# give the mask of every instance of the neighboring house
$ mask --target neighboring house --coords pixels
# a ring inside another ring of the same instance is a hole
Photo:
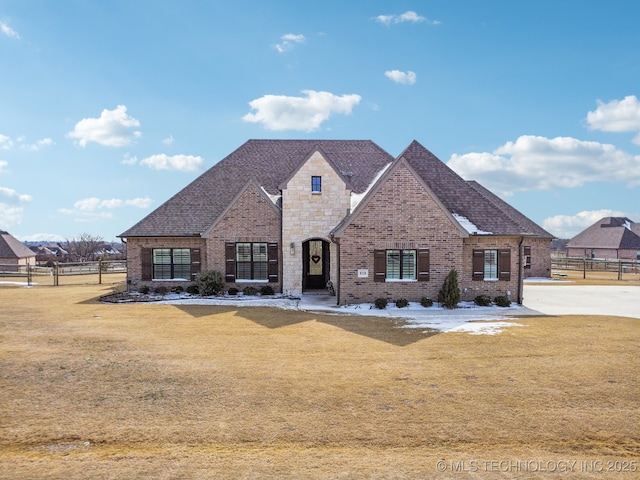
[[[524,276],[550,276],[550,243],[553,236],[480,185],[462,179],[415,140],[396,160],[371,141],[333,140],[249,140],[120,236],[127,241],[129,287],[191,281],[199,271],[218,270],[224,275],[227,288],[270,284],[277,291],[291,295],[326,289],[329,281],[336,290],[338,304],[370,302],[381,296],[393,300],[402,296],[414,302],[425,295],[435,300],[448,272],[456,268],[464,300],[471,300],[478,294],[509,295],[513,301],[521,302]]]
[[[31,250],[35,252],[37,262],[41,264],[49,262],[59,262],[68,260],[69,252],[58,243],[46,243],[48,244],[43,244],[31,246]]]
[[[36,254],[25,245],[7,232],[5,231],[0,231],[0,271],[18,271],[21,266],[31,265],[35,265]]]
[[[567,253],[569,257],[608,259],[621,259],[640,260],[640,223],[636,223],[625,217],[605,217],[572,238],[567,245]]]

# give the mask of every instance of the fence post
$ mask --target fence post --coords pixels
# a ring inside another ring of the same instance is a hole
[[[31,267],[29,263],[27,263],[27,286],[31,286]]]
[[[53,284],[54,286],[58,286],[59,282],[59,266],[58,262],[54,262],[53,267]]]
[[[583,259],[583,279],[586,279],[586,259],[587,258]]]
[[[618,260],[618,280],[622,280],[622,261],[620,260]]]
[[[102,283],[102,274],[103,260],[101,256],[98,261],[98,268],[99,272],[98,279],[98,284],[101,285]]]

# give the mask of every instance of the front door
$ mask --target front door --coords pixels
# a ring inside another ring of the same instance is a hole
[[[322,240],[310,240],[303,243],[303,290],[318,289],[325,289],[329,278],[329,243]]]

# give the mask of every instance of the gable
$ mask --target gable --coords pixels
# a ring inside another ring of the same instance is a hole
[[[14,237],[5,231],[0,231],[0,258],[13,259],[18,258],[35,257],[36,253]]]
[[[280,185],[293,175],[314,151],[320,151],[331,163],[335,171],[345,178],[349,178],[351,187],[356,193],[365,190],[379,170],[393,161],[392,157],[373,142],[366,140],[250,140],[213,166],[136,224],[120,235],[120,237],[151,236],[188,236],[201,235],[210,230],[228,208],[248,181],[252,180],[270,195],[280,195]]]

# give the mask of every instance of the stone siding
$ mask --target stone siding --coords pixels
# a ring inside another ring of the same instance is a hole
[[[287,183],[282,192],[283,223],[282,228],[283,292],[296,296],[302,292],[303,268],[302,243],[311,239],[320,239],[330,242],[330,232],[347,214],[350,207],[350,191],[343,180],[319,152],[315,152],[300,168]],[[335,245],[330,244],[330,280],[336,285],[338,263]],[[311,193],[311,176],[321,176],[322,180],[321,193]]]

